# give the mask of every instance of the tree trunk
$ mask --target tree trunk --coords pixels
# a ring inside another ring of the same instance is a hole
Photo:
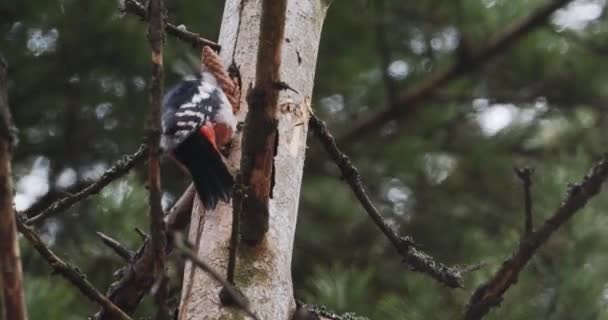
[[[284,320],[291,319],[295,308],[291,275],[291,260],[304,160],[310,105],[319,40],[328,2],[323,0],[291,0],[287,4],[284,40],[281,46],[279,75],[281,80],[296,91],[287,90],[280,93],[277,107],[278,131],[276,154],[273,159],[273,175],[274,179],[268,203],[268,231],[259,243],[253,246],[240,243],[236,261],[235,285],[240,288],[250,301],[251,309],[262,319]],[[244,121],[247,110],[245,99],[248,89],[255,83],[262,0],[226,0],[219,41],[222,46],[221,57],[227,66],[233,61],[240,67],[242,82],[241,110],[238,119]],[[228,261],[233,209],[231,205],[221,203],[215,211],[205,213],[197,199],[193,208],[189,238],[199,256],[225,275]],[[222,307],[218,297],[221,287],[200,270],[187,263],[185,268],[179,319],[223,319],[229,316],[233,318],[238,311],[232,308]],[[228,164],[237,169],[241,162],[241,137],[237,137]]]
[[[4,307],[0,319],[21,320],[27,318],[23,289],[23,278],[21,266],[19,245],[17,240],[15,214],[13,203],[13,189],[11,163],[11,152],[14,141],[12,120],[8,106],[6,72],[6,64],[0,54],[0,286],[2,286],[2,301],[0,307]]]

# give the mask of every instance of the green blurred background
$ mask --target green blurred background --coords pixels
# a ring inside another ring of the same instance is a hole
[[[359,168],[374,202],[392,225],[413,237],[425,250],[448,264],[489,263],[485,268],[465,276],[465,289],[449,289],[420,274],[411,272],[369,219],[313,137],[309,141],[294,253],[293,272],[297,298],[341,311],[351,311],[375,319],[453,319],[461,313],[472,290],[496,270],[517,245],[523,225],[522,186],[513,173],[513,166],[534,166],[534,216],[538,224],[558,206],[569,182],[576,182],[607,148],[608,26],[604,0],[577,0],[553,15],[551,20],[475,72],[452,81],[402,119],[387,123],[380,131],[363,133],[361,139],[342,146]],[[150,65],[145,23],[136,17],[120,15],[117,1],[0,1],[0,49],[10,64],[10,102],[21,141],[13,159],[19,210],[42,207],[61,195],[77,190],[97,177],[123,154],[133,152],[142,140]],[[356,122],[390,106],[389,87],[405,90],[455,61],[460,48],[478,49],[494,34],[546,2],[534,0],[383,1],[335,0],[328,13],[321,42],[313,103],[317,113],[339,138]],[[599,196],[549,240],[524,271],[499,308],[491,312],[487,319],[608,319],[608,237],[607,194]],[[133,227],[147,228],[147,209],[142,166],[126,177],[115,182],[98,195],[49,220],[40,229],[49,245],[62,257],[78,266],[100,290],[105,291],[122,261],[101,244],[93,232],[102,231],[136,248],[141,241]],[[97,309],[49,268],[25,242],[22,247],[30,319],[81,319]],[[224,1],[168,0],[169,18],[208,38],[217,38]],[[167,85],[194,71],[198,55],[187,45],[169,37],[166,46]],[[170,206],[189,181],[168,161],[163,165],[163,205]],[[138,311],[139,317],[151,314],[149,300]],[[172,264],[174,279],[179,279],[181,265]],[[179,280],[172,289],[177,296]]]

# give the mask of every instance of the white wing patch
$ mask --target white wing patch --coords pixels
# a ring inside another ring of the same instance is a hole
[[[174,96],[175,103],[172,108],[175,113],[169,118],[171,123],[165,123],[163,117],[163,127],[169,131],[164,133],[161,140],[164,150],[172,150],[186,139],[202,125],[207,121],[211,121],[215,124],[224,124],[231,128],[234,136],[236,132],[237,121],[235,116],[225,94],[218,86],[217,80],[211,73],[204,71],[201,75],[200,82],[196,83],[190,82],[192,86],[188,89],[191,96]]]
[[[196,128],[199,124],[199,122],[193,121],[178,121],[177,124],[178,127],[188,127],[192,129]]]
[[[187,110],[179,110],[176,114],[176,116],[180,117],[183,116],[195,116],[201,118],[206,118],[206,116],[204,113],[196,111],[194,111],[186,109]]]
[[[211,86],[207,83],[203,82],[198,87],[198,93],[192,96],[192,99],[188,102],[180,106],[179,109],[186,108],[198,108],[198,105],[202,100],[207,99],[210,97],[210,93],[213,91],[213,87]]]

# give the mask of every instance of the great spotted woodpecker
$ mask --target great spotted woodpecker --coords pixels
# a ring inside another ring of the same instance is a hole
[[[205,70],[194,80],[185,80],[179,83],[169,90],[165,96],[163,103],[161,147],[190,173],[196,190],[206,210],[215,208],[219,199],[229,202],[234,180],[225,163],[219,148],[231,140],[236,131],[237,121],[227,97],[219,86],[215,78],[210,72]]]

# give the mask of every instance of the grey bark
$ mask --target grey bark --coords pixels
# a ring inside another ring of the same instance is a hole
[[[236,262],[235,283],[250,300],[251,308],[261,319],[286,320],[291,318],[295,309],[291,271],[291,262],[305,152],[310,104],[320,35],[328,3],[322,0],[290,0],[287,5],[285,33],[285,42],[282,47],[280,76],[282,80],[299,93],[284,91],[280,93],[278,113],[278,149],[274,159],[275,183],[269,205],[269,231],[258,246],[240,245]],[[260,18],[261,0],[226,0],[219,41],[222,46],[221,56],[226,66],[234,60],[240,67],[244,92],[241,98],[241,111],[238,116],[239,120],[245,119],[247,108],[245,100],[246,91],[255,78]],[[210,263],[212,267],[225,273],[228,259],[233,209],[230,204],[220,204],[215,211],[204,213],[197,199],[194,206],[189,236],[189,240],[196,245],[195,250],[202,259]],[[208,275],[187,263],[185,268],[179,319],[188,319],[192,320],[234,318],[238,312],[234,309],[222,307],[218,295],[221,289]],[[240,137],[238,137],[228,162],[236,171],[240,163]]]

